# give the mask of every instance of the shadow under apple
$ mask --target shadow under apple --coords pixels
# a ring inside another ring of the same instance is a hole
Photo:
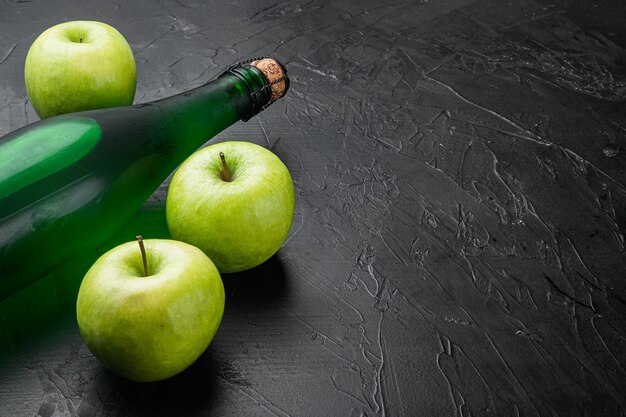
[[[224,284],[226,297],[226,309],[245,309],[243,310],[256,309],[262,310],[275,308],[281,301],[285,299],[288,292],[288,282],[285,267],[280,257],[280,254],[276,254],[262,264],[254,268],[242,272],[226,274],[222,274],[222,279]]]
[[[102,371],[95,383],[95,390],[100,393],[108,392],[106,402],[113,404],[119,409],[121,415],[129,414],[135,416],[177,416],[181,417],[195,415],[203,411],[210,410],[217,396],[217,389],[220,367],[209,347],[192,365],[179,374],[165,380],[151,383],[133,382],[117,375],[107,369],[102,365]]]

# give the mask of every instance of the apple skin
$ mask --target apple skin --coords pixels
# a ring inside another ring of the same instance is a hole
[[[206,349],[215,335],[223,315],[225,300],[224,288],[218,271],[209,258],[199,249],[185,243],[169,240],[150,239],[144,241],[150,275],[145,277],[140,249],[137,242],[129,242],[116,247],[101,256],[88,271],[81,284],[77,300],[77,319],[80,332],[86,344],[95,357],[116,373],[131,380],[145,382],[163,380],[180,372],[193,363]]]
[[[270,151],[254,143],[233,141],[211,145],[192,154],[178,169],[170,182],[166,204],[166,220],[173,239],[184,241],[200,248],[212,259],[221,273],[228,273],[242,271],[261,264],[275,254],[285,241],[292,223],[294,212],[294,187],[289,171],[279,158]],[[220,152],[224,154],[230,172],[233,178],[231,182],[224,181],[220,175],[222,168]]]
[[[24,71],[26,88],[30,102],[41,119],[56,115],[87,110],[128,105],[132,104],[136,88],[136,65],[131,48],[123,36],[114,28],[104,23],[93,21],[72,21],[56,25],[46,30],[34,41],[27,54]]]

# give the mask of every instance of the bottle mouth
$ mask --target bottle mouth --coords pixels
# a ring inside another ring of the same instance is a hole
[[[252,108],[250,114],[241,119],[246,121],[285,95],[289,87],[289,80],[286,67],[275,58],[267,57],[259,57],[250,59],[231,66],[219,76],[230,74],[235,75],[248,87],[249,93],[252,103]],[[263,85],[255,85],[246,74],[252,68],[267,81]]]
[[[254,66],[261,71],[267,80],[271,89],[271,95],[270,102],[273,102],[285,95],[289,87],[289,80],[286,67],[280,62],[274,58],[268,57],[261,58],[256,58],[250,62],[250,66]]]
[[[276,62],[279,66],[281,69],[283,73],[284,89],[283,93],[281,97],[285,95],[289,88],[290,84],[290,79],[289,79],[286,67],[280,61],[276,60]]]

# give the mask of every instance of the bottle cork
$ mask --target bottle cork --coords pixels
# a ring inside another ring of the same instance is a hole
[[[287,76],[287,72],[284,66],[274,58],[263,58],[250,63],[250,65],[259,69],[267,79],[271,87],[271,96],[270,101],[273,102],[282,97],[286,92],[288,88]]]

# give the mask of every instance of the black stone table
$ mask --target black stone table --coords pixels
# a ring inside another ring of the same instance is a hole
[[[623,416],[626,412],[626,168],[626,1],[531,0],[313,1],[259,1],[203,2],[198,0],[109,2],[89,0],[3,1],[0,5],[0,135],[37,120],[25,94],[22,65],[31,42],[46,28],[65,20],[104,20],[124,33],[135,54],[138,70],[137,102],[146,102],[199,86],[236,61],[267,54],[286,62],[292,82],[288,96],[259,115],[220,134],[216,140],[248,140],[272,149],[290,168],[296,189],[296,213],[289,239],[274,258],[252,271],[224,277],[228,303],[220,330],[206,353],[184,373],[162,383],[134,384],[113,375],[92,356],[80,338],[75,321],[74,303],[81,276],[100,253],[140,232],[146,237],[168,237],[164,219],[165,183],[134,219],[104,246],[0,303],[0,416],[402,416]]]

